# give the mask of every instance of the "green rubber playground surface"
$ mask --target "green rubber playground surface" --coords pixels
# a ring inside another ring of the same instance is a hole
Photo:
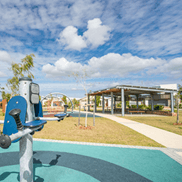
[[[101,181],[105,182],[128,181],[158,181],[162,182],[165,181],[177,182],[182,181],[182,166],[174,160],[159,150],[154,150],[130,148],[124,148],[104,146],[99,146],[75,144],[53,142],[33,141],[34,159],[34,181],[39,182],[57,182],[61,181],[66,182],[92,182]],[[19,147],[19,142],[11,145],[9,149],[0,149],[0,181],[7,182],[15,182],[19,181],[19,161],[18,157]]]

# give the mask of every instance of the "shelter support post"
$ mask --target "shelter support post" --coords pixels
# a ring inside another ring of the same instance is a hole
[[[126,96],[124,97],[125,99],[125,112],[126,110]]]
[[[88,103],[86,104],[90,104],[90,96],[88,94],[88,98],[86,99],[88,99]],[[88,111],[90,111],[90,106],[88,106]]]
[[[111,92],[111,114],[114,114],[113,107],[113,92]]]
[[[154,97],[152,93],[151,95],[151,109],[153,112],[154,108]]]
[[[137,108],[138,110],[138,93],[136,96],[136,100]]]
[[[114,109],[116,109],[116,97],[114,97]]]
[[[125,108],[124,104],[125,106],[124,97],[124,88],[121,88],[121,95],[122,109],[122,116],[126,115],[125,114]]]
[[[106,112],[104,110],[104,94],[102,94],[102,113]]]
[[[95,107],[94,105],[95,109],[95,113],[97,110],[97,105],[96,98],[96,94],[95,97]]]
[[[171,92],[171,113],[174,113],[174,101],[173,92]]]

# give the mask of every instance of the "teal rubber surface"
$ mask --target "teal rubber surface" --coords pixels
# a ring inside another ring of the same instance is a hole
[[[51,157],[51,155],[44,156],[43,152],[38,151],[52,151],[61,153],[60,158],[64,156],[63,154],[72,156],[76,154],[84,158],[88,157],[88,163],[91,158],[96,161],[106,162],[110,164],[110,166],[115,165],[122,167],[122,168],[137,174],[151,181],[161,181],[159,182],[168,181],[177,182],[182,181],[182,166],[174,160],[169,157],[162,152],[158,150],[135,149],[127,148],[110,147],[102,146],[83,145],[77,144],[58,143],[54,142],[46,142],[34,141],[33,147],[34,151],[40,154],[43,153],[41,157],[35,155],[35,161],[41,161],[43,157],[46,157],[48,161],[46,164],[34,164],[35,176],[34,176],[36,181],[47,181],[56,182],[62,179],[64,179],[63,181],[76,181],[80,182],[91,181],[98,181],[98,179],[94,178],[85,173],[83,173],[78,170],[74,170],[70,168],[61,166],[53,165],[48,165],[55,160],[55,157]],[[11,165],[9,166],[4,166],[0,167],[0,181],[10,182],[11,181],[15,182],[18,181],[18,165]],[[10,148],[6,150],[0,149],[0,160],[2,154],[9,153],[19,151],[19,147],[18,143],[14,143]],[[75,165],[79,165],[79,160]],[[89,166],[90,162],[84,166]],[[72,162],[68,160],[68,164]],[[112,175],[118,175],[113,173],[112,173]],[[107,173],[111,173],[108,170]],[[134,178],[133,181],[137,181]]]

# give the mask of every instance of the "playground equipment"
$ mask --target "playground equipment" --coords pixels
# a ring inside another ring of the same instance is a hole
[[[65,117],[69,117],[71,113],[67,113],[67,105],[65,105],[64,113],[54,114],[55,118],[47,118],[43,117],[42,106],[41,102],[39,100],[39,85],[32,82],[32,78],[24,77],[19,80],[20,84],[19,87],[20,95],[12,98],[8,103],[6,110],[3,130],[3,134],[0,137],[0,148],[7,149],[11,144],[19,141],[19,146],[20,150],[19,154],[20,162],[20,182],[33,182],[33,142],[32,135],[36,132],[41,131],[48,120],[51,121],[55,120],[59,121],[64,119]],[[73,112],[73,106],[72,109]]]

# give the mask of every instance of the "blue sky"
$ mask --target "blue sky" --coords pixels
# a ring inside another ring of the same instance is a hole
[[[78,72],[81,76],[85,71],[88,76],[86,83],[87,90],[96,90],[114,86],[120,84],[125,84],[147,86],[152,86],[162,84],[172,84],[177,83],[181,84],[182,72],[182,1],[178,0],[114,0],[110,1],[76,0],[69,0],[65,1],[55,0],[29,0],[25,1],[17,0],[0,0],[0,82],[1,86],[5,86],[8,78],[12,78],[12,74],[9,69],[12,62],[19,62],[27,55],[33,53],[36,57],[34,60],[35,67],[32,71],[35,77],[34,82],[40,84],[41,95],[45,95],[51,92],[60,92],[72,97],[80,98],[84,96],[84,90],[81,85],[76,82],[72,74]]]

